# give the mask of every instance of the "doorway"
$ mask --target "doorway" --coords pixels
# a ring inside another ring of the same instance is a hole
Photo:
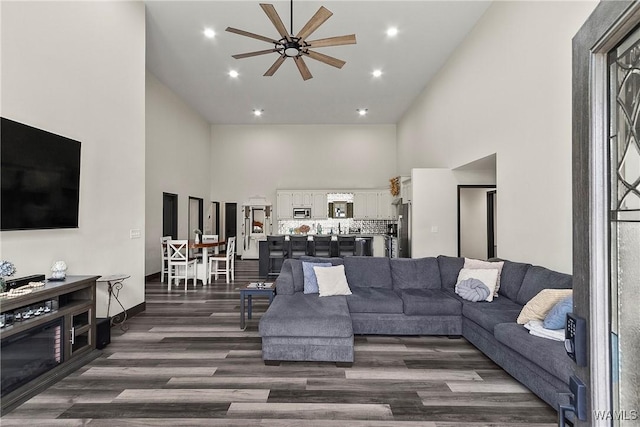
[[[231,237],[237,237],[237,203],[233,202],[225,202],[225,219],[224,224],[225,236],[225,240],[227,240]]]
[[[172,239],[178,239],[178,194],[166,193],[163,192],[163,231],[162,236],[171,236]]]
[[[209,209],[208,219],[208,223],[206,228],[208,232],[205,234],[209,234],[220,235],[220,202],[211,202]]]
[[[576,367],[575,374],[587,385],[588,405],[592,411],[575,425],[636,425],[639,418],[640,398],[638,392],[640,356],[640,343],[637,330],[640,287],[639,276],[640,242],[640,146],[637,128],[637,118],[640,113],[640,86],[637,77],[640,73],[640,32],[640,4],[636,2],[600,2],[573,40],[573,292],[574,314],[585,319],[588,330],[588,363]]]
[[[497,191],[495,185],[458,185],[458,256],[479,259],[488,259],[496,256],[497,249],[496,238],[496,202]]]
[[[202,232],[203,228],[203,199],[189,196],[189,200],[188,213],[189,214],[188,229],[188,234],[190,237],[196,228]]]

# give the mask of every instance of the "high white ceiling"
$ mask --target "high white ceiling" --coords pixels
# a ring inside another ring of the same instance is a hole
[[[489,1],[326,1],[294,0],[293,27],[296,34],[321,5],[334,13],[309,39],[315,39],[356,33],[357,44],[322,48],[316,51],[347,61],[341,70],[309,58],[305,60],[314,78],[303,81],[292,59],[287,59],[273,77],[262,76],[278,57],[276,53],[237,60],[230,55],[273,48],[273,44],[223,31],[229,26],[276,39],[280,37],[257,1],[146,1],[147,68],[209,122],[215,124],[395,124],[412,102],[468,33],[489,5]],[[286,27],[290,29],[290,1],[264,1],[274,5]],[[392,26],[398,27],[398,35],[393,38],[386,36],[386,30]],[[211,40],[202,33],[206,27],[214,29],[216,36]],[[368,115],[362,118],[355,111],[359,108],[367,108]],[[374,69],[382,69],[383,75],[376,79],[371,74]],[[240,77],[233,79],[227,75],[231,69],[238,71]],[[251,113],[255,109],[265,110],[260,118]]]

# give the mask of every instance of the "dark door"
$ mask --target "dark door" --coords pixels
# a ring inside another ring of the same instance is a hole
[[[237,203],[225,203],[225,240],[231,237],[235,237],[237,234]]]
[[[177,234],[178,222],[178,195],[170,193],[163,193],[163,236],[170,236],[174,239],[178,238]]]
[[[188,231],[190,236],[196,228],[202,231],[203,229],[203,199],[189,196],[189,226]]]
[[[496,199],[497,191],[488,191],[487,194],[487,250],[488,258],[494,258],[496,255],[495,228],[496,228]]]
[[[220,220],[219,222],[220,214],[220,202],[211,202],[211,208],[210,217],[209,217],[212,234],[219,235],[220,233]]]

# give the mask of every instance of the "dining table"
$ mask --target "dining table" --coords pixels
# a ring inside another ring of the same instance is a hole
[[[219,241],[208,240],[196,241],[192,239],[188,239],[188,249],[193,250],[202,249],[202,262],[196,262],[196,278],[202,281],[203,284],[210,284],[209,263],[210,249],[213,249],[213,254],[218,254],[220,246],[224,246],[227,242],[224,240],[217,240]]]

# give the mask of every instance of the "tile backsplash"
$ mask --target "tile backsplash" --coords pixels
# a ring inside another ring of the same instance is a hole
[[[369,220],[337,219],[314,220],[306,219],[308,220],[279,220],[277,226],[277,234],[294,234],[296,229],[303,225],[309,226],[310,230],[308,234],[351,234],[355,233],[370,234],[387,234],[388,225],[397,222],[393,220]]]

